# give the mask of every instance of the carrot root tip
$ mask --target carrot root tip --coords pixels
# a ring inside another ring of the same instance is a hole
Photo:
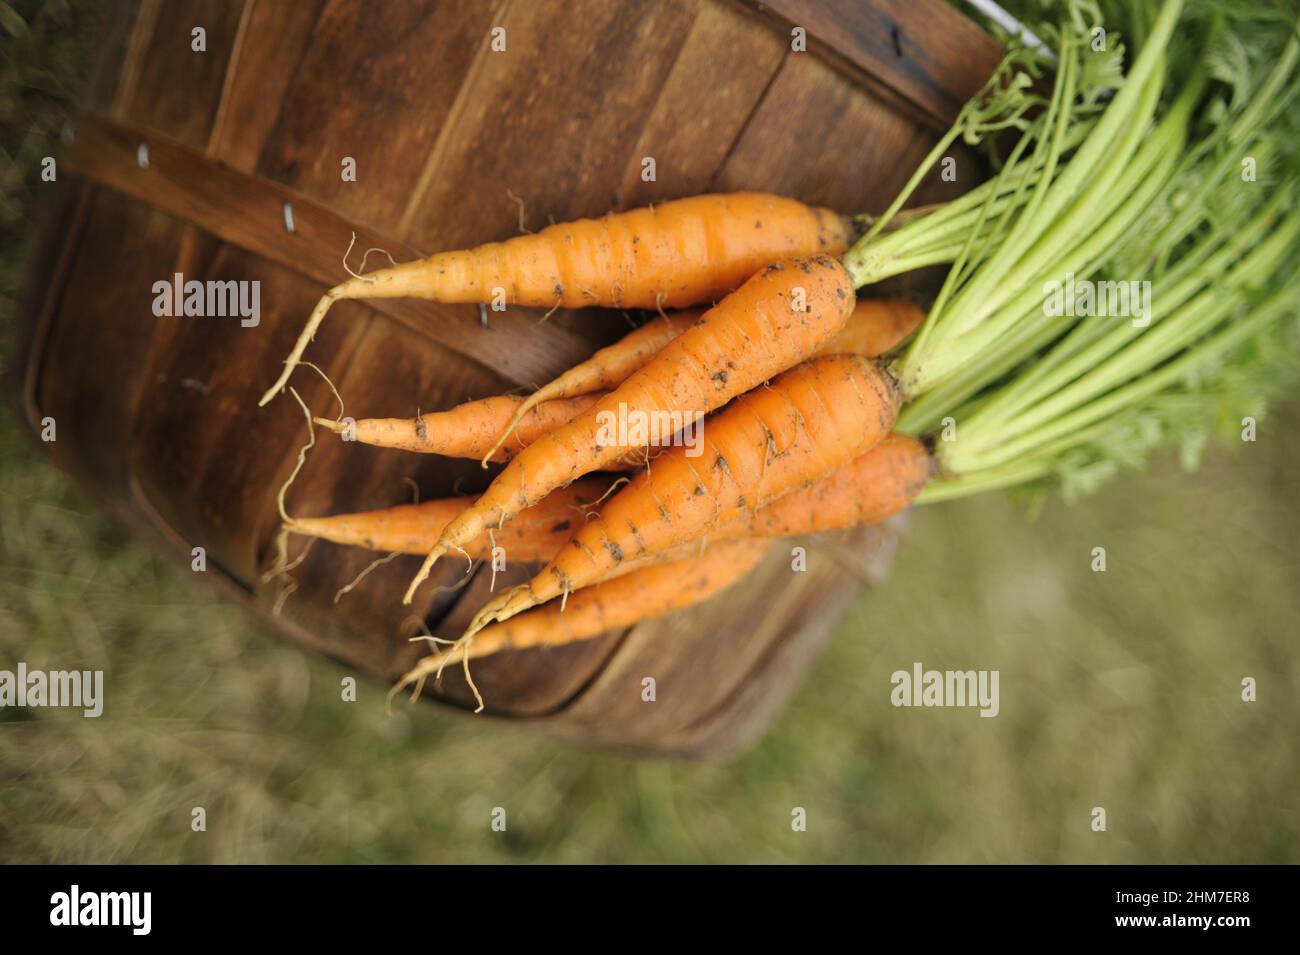
[[[438,559],[446,553],[447,548],[443,546],[436,546],[426,558],[417,574],[409,586],[403,598],[403,605],[409,605],[413,602],[414,596],[419,587],[429,576],[433,566]]]
[[[518,585],[487,604],[478,613],[471,624],[471,628],[476,632],[491,623],[499,623],[538,605],[538,601],[527,583]]]

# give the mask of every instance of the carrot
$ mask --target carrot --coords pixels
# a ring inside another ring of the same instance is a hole
[[[592,356],[536,391],[524,403],[524,407],[543,401],[610,390],[618,386],[655,356],[662,348],[700,320],[706,309],[687,309],[659,315],[632,331],[614,344],[598,350]]]
[[[691,309],[659,315],[612,345],[602,349],[539,389],[523,400],[492,449],[492,454],[510,438],[530,410],[543,402],[610,390],[618,386],[655,356],[659,351],[702,317],[704,310]],[[493,459],[490,454],[482,460],[484,464]]]
[[[423,681],[447,664],[482,657],[505,650],[558,646],[591,638],[701,602],[735,583],[758,563],[767,549],[768,541],[742,540],[711,545],[707,550],[681,560],[644,568],[574,593],[563,610],[555,603],[537,608],[481,630],[475,640],[423,658],[397,682],[395,691]]]
[[[614,389],[646,363],[660,350],[697,321],[704,312],[700,310],[686,310],[658,316],[612,345],[598,351],[591,357],[539,389],[521,403],[493,452],[506,440],[531,408],[545,401]],[[910,335],[924,318],[925,312],[913,304],[902,300],[860,299],[841,330],[815,354],[854,353],[873,358],[883,356]],[[483,459],[484,465],[494,458],[490,455]]]
[[[934,463],[926,447],[916,438],[890,433],[872,449],[807,487],[788,493],[763,507],[745,514],[709,535],[711,541],[746,537],[779,538],[876,524],[908,507],[929,481],[934,471]]]
[[[858,356],[841,355],[810,360],[738,399],[705,424],[706,451],[699,459],[688,457],[686,447],[672,447],[604,505],[597,516],[580,527],[556,557],[536,577],[489,602],[476,617],[463,640],[491,621],[501,620],[602,579],[618,564],[674,547],[725,525],[807,483],[820,479],[877,444],[888,433],[899,404],[892,382],[874,363]]]
[[[595,219],[582,219],[468,250],[447,252],[352,278],[328,290],[316,306],[286,362],[284,371],[258,403],[263,406],[283,388],[334,300],[407,297],[454,303],[490,302],[499,295],[508,304],[543,307],[676,308],[714,301],[742,284],[753,273],[779,258],[840,254],[847,249],[851,231],[848,221],[834,212],[761,192],[697,196]]]
[[[925,312],[913,303],[899,299],[860,299],[842,330],[814,354],[821,355],[851,353],[873,358],[884,356],[912,334],[925,318]]]
[[[483,458],[524,399],[517,396],[495,396],[462,404],[442,412],[425,413],[414,419],[369,418],[347,423],[316,417],[315,422],[350,440],[379,447],[473,459]],[[583,395],[543,403],[529,410],[504,446],[493,449],[487,460],[507,461],[542,435],[557,428],[597,402],[599,395]]]
[[[811,485],[788,493],[761,508],[747,512],[707,535],[707,544],[744,538],[778,538],[871,525],[907,508],[932,476],[933,463],[923,443],[905,435],[889,434],[872,449]],[[284,527],[297,534],[378,551],[422,555],[433,547],[446,524],[473,504],[474,497],[460,496],[364,512],[309,518],[292,518]],[[583,519],[608,493],[608,482],[602,478],[585,478],[552,493],[492,535],[513,561],[550,561],[580,526],[574,514]],[[686,559],[700,549],[701,538],[633,560],[624,560],[616,569],[626,573],[654,563]],[[489,540],[485,535],[466,550],[476,559],[489,554]]]
[[[291,518],[283,525],[292,533],[382,552],[425,554],[447,523],[474,503],[474,497],[459,496],[362,512],[319,517]],[[510,559],[520,561],[545,561],[551,559],[608,491],[611,480],[592,476],[576,482],[549,495],[536,505],[523,511],[507,527],[473,541],[466,551],[473,560],[489,556],[493,545],[502,547]]]
[[[782,495],[764,506],[744,513],[713,530],[667,548],[624,559],[598,579],[602,582],[651,566],[683,560],[701,552],[703,548],[744,539],[775,539],[868,526],[881,522],[910,506],[932,477],[937,466],[923,442],[906,435],[888,434],[871,450],[833,471],[830,475]]]
[[[408,604],[438,557],[480,535],[489,526],[500,525],[553,490],[586,473],[606,467],[634,449],[653,443],[645,428],[634,437],[633,424],[673,419],[669,434],[740,395],[808,356],[837,332],[853,309],[854,292],[850,277],[836,260],[821,257],[810,260],[777,262],[760,271],[618,387],[572,421],[536,440],[511,461],[472,508],[450,523],[403,598]]]
[[[506,462],[541,435],[569,421],[604,396],[603,392],[566,399],[555,399],[535,407],[506,444],[484,457],[486,443],[523,399],[516,396],[497,396],[464,403],[445,412],[424,414],[414,419],[359,419],[347,422],[317,417],[312,420],[349,440],[376,447],[487,461]],[[623,454],[604,469],[615,471],[637,470],[654,458],[661,448],[643,448]]]

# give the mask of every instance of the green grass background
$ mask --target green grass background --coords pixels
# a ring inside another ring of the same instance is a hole
[[[1216,450],[1195,476],[1164,460],[1070,509],[1053,500],[1035,519],[1001,495],[916,510],[888,582],[861,599],[792,703],[758,744],[730,762],[704,765],[630,760],[576,750],[526,730],[415,706],[384,715],[383,686],[362,682],[358,703],[340,701],[340,668],[303,654],[252,625],[242,612],[199,591],[116,530],[31,447],[8,408],[0,413],[0,668],[105,669],[107,709],[98,721],[55,710],[0,710],[0,860],[14,862],[594,862],[1300,862],[1300,670],[1294,648],[1300,610],[1299,405],[1294,401],[1261,424],[1258,443]],[[10,328],[18,269],[40,187],[36,172],[74,98],[95,39],[62,2],[21,4],[22,31],[0,1],[0,179],[3,183],[0,323]],[[1000,669],[1001,715],[981,720],[972,710],[896,709],[889,704],[890,674],[919,660],[929,667]],[[1108,548],[1107,573],[1088,567],[1094,546]],[[1258,702],[1239,698],[1244,676],[1258,680]],[[207,832],[191,832],[191,809],[207,809]],[[1108,831],[1091,831],[1091,809],[1106,808]],[[497,805],[507,810],[506,832],[488,826]],[[807,810],[807,831],[790,828],[795,806]]]

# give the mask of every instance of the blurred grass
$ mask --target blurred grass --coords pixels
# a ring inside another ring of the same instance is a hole
[[[1258,443],[1213,453],[1203,471],[1190,477],[1163,461],[1071,509],[1052,501],[1035,521],[1002,495],[917,510],[887,585],[867,595],[843,624],[831,649],[764,740],[739,758],[717,766],[637,762],[556,745],[525,729],[404,706],[385,717],[382,686],[362,682],[357,703],[340,701],[341,669],[281,644],[123,538],[34,450],[7,409],[0,416],[0,668],[105,669],[106,709],[98,721],[57,710],[0,710],[0,860],[15,862],[816,861],[937,862],[1300,862],[1299,665],[1296,660],[1300,404],[1294,402],[1261,425]],[[83,21],[61,2],[12,5],[34,29],[14,38],[1,18],[0,147],[4,149],[0,325],[11,328],[16,271],[39,183],[34,170],[56,135],[94,42]],[[1001,714],[982,720],[971,710],[894,709],[889,674],[915,661],[928,667],[1001,670]],[[1259,702],[1240,701],[1241,677],[1258,679]],[[1092,547],[1107,547],[1108,572],[1089,571]],[[1109,831],[1089,830],[1093,806],[1106,807]],[[790,831],[794,806],[808,810],[807,832]],[[495,806],[509,813],[505,833],[488,827]],[[196,805],[207,810],[207,832],[189,829]]]

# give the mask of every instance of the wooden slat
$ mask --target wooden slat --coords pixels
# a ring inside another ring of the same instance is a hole
[[[172,260],[170,252],[182,236],[180,227],[165,216],[103,194],[90,204],[85,234],[67,276],[68,291],[50,331],[31,390],[44,413],[54,416],[69,439],[55,451],[64,468],[83,476],[94,475],[120,494],[127,478],[127,439],[139,397],[153,330],[149,286]],[[176,5],[143,4],[126,41],[125,24],[104,26],[108,44],[127,47],[129,59],[122,67],[115,102],[123,115],[148,123],[184,142],[205,142],[243,4],[232,0],[204,0],[183,11]],[[191,52],[191,30],[200,25],[207,31],[205,52]],[[75,142],[63,165],[75,173],[75,154],[94,143]],[[110,68],[101,68],[96,75],[106,82],[114,73]],[[137,244],[127,252],[121,237],[130,235]],[[44,373],[57,360],[57,369],[48,380]],[[165,82],[158,73],[174,64]]]
[[[508,4],[498,24],[506,29],[507,50],[486,53],[471,77],[452,138],[427,177],[428,192],[420,198],[405,239],[414,245],[435,250],[466,247],[512,235],[518,230],[518,206],[507,193],[512,192],[524,200],[532,229],[552,218],[558,221],[607,213],[615,204],[631,154],[655,102],[646,92],[661,89],[693,24],[701,0],[662,0],[652,3],[621,4],[597,0],[571,0],[560,15],[551,4],[523,2]]]
[[[208,153],[240,171],[251,173],[279,115],[286,91],[299,71],[312,33],[312,25],[319,20],[324,0],[295,0],[291,2],[260,2],[253,0],[237,47],[234,51],[216,124],[209,141]]]
[[[494,4],[480,0],[439,0],[435,2],[385,4],[381,11],[371,4],[329,2],[311,27],[308,45],[279,106],[277,118],[257,165],[259,175],[291,186],[350,219],[382,232],[395,232],[474,55],[490,28]],[[279,52],[279,36],[261,29],[250,42],[266,56]],[[341,160],[346,156],[356,160],[357,181],[345,183],[341,176]],[[249,81],[261,81],[260,73],[253,73]]]
[[[87,109],[99,112],[110,112],[119,94],[123,79],[123,66],[137,24],[136,8],[138,4],[131,0],[105,0],[100,9],[100,28],[96,60],[86,85]]]
[[[845,84],[840,76],[822,60],[809,55],[790,54],[712,185],[721,192],[762,187],[781,194],[793,195],[810,202],[847,212],[878,212],[890,202],[919,159],[932,147],[933,133],[918,128],[865,91]]]
[[[60,307],[69,272],[74,263],[79,241],[93,201],[93,188],[82,184],[56,183],[44,205],[38,209],[38,219],[22,280],[18,312],[24,320],[16,324],[6,360],[5,391],[35,437],[42,430],[39,389],[40,374],[49,336]]]
[[[207,257],[190,257],[186,278],[201,281],[212,279],[260,282],[263,326],[243,329],[237,318],[154,317],[143,293],[133,305],[158,338],[142,381],[140,408],[132,434],[133,472],[146,495],[172,528],[194,545],[201,545],[234,576],[248,586],[258,577],[256,527],[307,434],[302,413],[290,396],[256,408],[258,388],[278,366],[293,335],[293,321],[313,305],[314,293],[297,275],[262,258],[225,246],[214,246]],[[345,310],[319,335],[322,352],[345,351],[363,333],[358,306]],[[330,394],[323,381],[309,370],[293,382],[309,406],[329,414]]]
[[[117,79],[114,85],[110,108],[100,110],[119,122],[124,119],[128,107],[132,105],[138,78],[146,51],[153,35],[162,0],[140,0],[133,5],[134,13],[129,15],[124,7],[118,10],[119,14],[130,21],[129,28],[124,24],[127,34],[122,61],[117,67]],[[97,106],[102,103],[101,97],[91,97],[89,102]]]
[[[59,439],[48,448],[60,466],[73,473],[94,478],[117,493],[125,492],[127,472],[127,439],[142,384],[142,374],[155,323],[151,310],[150,284],[159,277],[159,264],[169,262],[179,234],[177,225],[168,218],[112,193],[101,192],[92,200],[81,237],[67,273],[67,285],[39,357],[40,367],[32,386],[38,414],[56,419]],[[131,255],[115,255],[123,235],[131,236]]]
[[[662,85],[662,98],[639,132],[621,115],[617,125],[594,117],[592,127],[602,130],[599,137],[579,137],[580,148],[537,153],[528,146],[532,136],[549,136],[545,128],[526,129],[527,111],[502,104],[502,89],[535,105],[579,93],[584,109],[608,111],[606,91],[630,97],[616,50],[603,50],[591,63],[571,63],[569,54],[546,66],[548,72],[562,71],[544,91],[537,89],[536,42],[556,48],[564,41],[540,7],[504,2],[492,23],[507,28],[508,46],[505,54],[491,51],[487,33],[445,128],[430,156],[408,214],[411,235],[432,248],[498,240],[519,230],[520,206],[509,193],[524,197],[527,229],[535,230],[552,221],[684,194],[708,178],[727,145],[728,129],[737,129],[760,94],[775,63],[771,33],[723,3],[675,0],[667,4],[638,4],[623,18],[622,30],[640,36],[654,30],[654,44],[637,46],[638,63],[650,54],[662,69],[672,68]],[[629,326],[614,312],[585,309],[548,313],[547,323],[576,332],[596,345],[609,343]],[[672,115],[671,104],[690,95],[719,72],[709,63],[702,37],[719,30],[726,38],[723,60],[735,66],[718,96],[693,104],[688,123]],[[652,144],[667,169],[657,184],[639,184],[639,159]],[[653,81],[636,92],[642,113],[656,102],[650,92],[661,88]],[[588,1],[565,12],[574,22],[584,22],[585,11],[604,5]],[[475,146],[476,124],[505,122],[509,134],[485,129]],[[593,193],[611,198],[579,206],[571,203]],[[448,207],[430,212],[431,195],[442,195]],[[670,48],[677,34],[687,39],[681,51]],[[575,186],[570,168],[578,165],[583,182]],[[538,320],[546,310],[516,310]],[[565,206],[544,200],[554,192]]]
[[[244,0],[191,0],[185,3],[164,3],[148,8],[150,27],[148,41],[132,51],[131,86],[121,112],[125,121],[156,131],[197,149],[206,146],[218,108],[227,66],[244,8]],[[205,30],[205,51],[192,50],[192,31],[198,28]]]
[[[779,67],[786,49],[780,37],[768,26],[728,2],[705,2],[685,38],[671,70],[656,95],[653,107],[628,158],[618,197],[617,207],[630,208],[705,192]],[[656,160],[655,181],[644,181],[642,159],[648,156]]]
[[[421,253],[392,239],[358,227],[309,198],[266,180],[244,175],[166,138],[94,117],[84,117],[78,124],[76,138],[64,162],[71,172],[108,186],[213,233],[216,237],[328,286],[342,279],[340,250],[346,250],[355,230],[359,247],[384,246],[399,262],[421,257]],[[370,301],[371,308],[520,384],[549,379],[590,352],[589,343],[550,324],[539,325],[521,312],[493,313],[489,329],[480,327],[477,310],[404,299]],[[284,203],[293,204],[296,232],[288,234],[284,225]],[[135,159],[141,142],[149,146],[149,168],[141,169]]]
[[[834,60],[840,60],[874,81],[874,92],[889,91],[923,111],[937,128],[947,127],[966,100],[976,93],[990,76],[1004,53],[1000,45],[977,25],[947,3],[919,3],[914,0],[876,0],[858,3],[828,3],[823,0],[761,0],[757,5],[781,18],[788,44],[790,27],[802,26],[810,37],[809,52],[820,52]]]

